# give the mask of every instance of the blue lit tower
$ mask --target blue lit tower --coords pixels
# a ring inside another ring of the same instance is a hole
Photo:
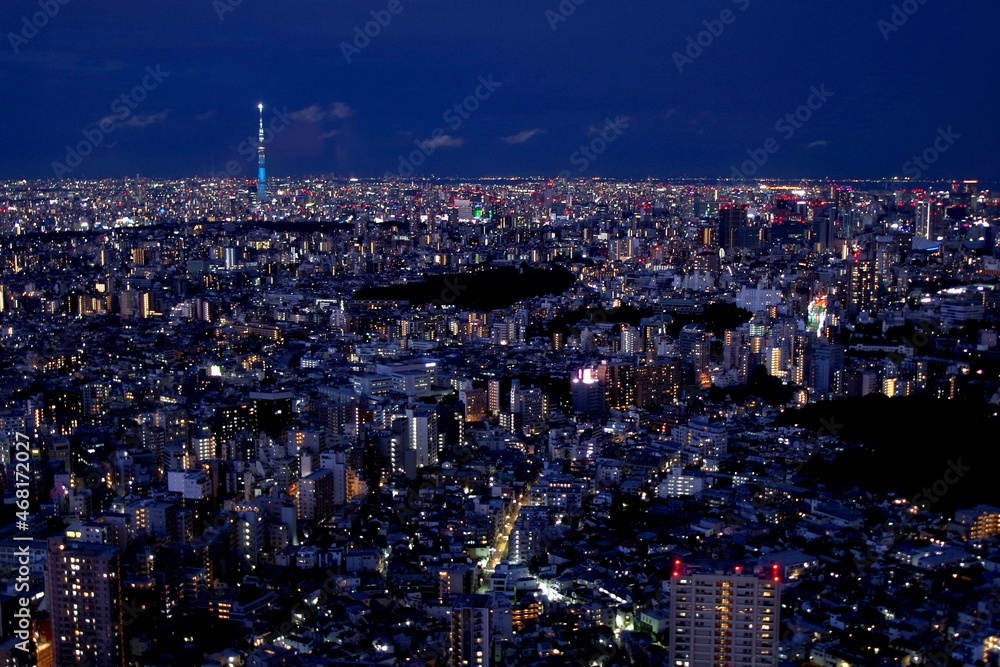
[[[258,106],[260,114],[259,134],[258,155],[258,197],[260,205],[263,206],[266,201],[266,182],[265,159],[265,140],[263,120],[263,105],[261,102]]]

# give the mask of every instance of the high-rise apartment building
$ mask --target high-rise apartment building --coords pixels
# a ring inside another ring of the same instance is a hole
[[[297,518],[306,521],[318,521],[324,519],[334,511],[335,485],[335,479],[334,472],[329,469],[320,469],[299,480],[298,489]]]
[[[702,324],[689,324],[684,326],[679,335],[678,344],[680,356],[693,364],[695,373],[701,373],[708,370],[710,361],[710,351],[711,333],[705,330]]]
[[[493,649],[497,641],[511,634],[512,618],[509,599],[503,594],[493,593],[489,594],[463,594],[456,597],[452,604],[450,637],[449,645],[450,663],[452,667],[489,667],[493,662]]]
[[[123,634],[121,569],[119,548],[109,545],[68,541],[61,537],[49,539],[46,566],[45,584],[46,596],[52,624],[53,664],[57,667],[88,665],[95,667],[123,667],[125,663]]]
[[[873,311],[878,302],[879,277],[875,260],[869,259],[863,259],[856,257],[850,262],[848,273],[847,311],[851,314]]]
[[[669,361],[661,361],[640,366],[637,371],[636,378],[636,405],[643,409],[653,409],[672,404],[679,400],[682,383],[682,373],[677,364]]]
[[[812,350],[811,377],[813,390],[820,395],[839,392],[840,388],[840,382],[845,362],[845,349],[842,345],[825,343],[821,343],[814,346]]]
[[[416,467],[432,466],[438,464],[438,442],[437,415],[435,410],[429,406],[420,406],[406,409],[407,429],[407,449],[416,452]]]
[[[605,389],[598,376],[596,369],[590,368],[581,368],[571,377],[571,395],[573,410],[589,416],[602,416],[605,411]]]
[[[487,414],[487,396],[485,390],[469,388],[461,390],[459,394],[459,400],[464,404],[464,418],[467,423],[479,422],[486,418]]]
[[[739,574],[689,574],[681,562],[675,562],[671,585],[670,665],[674,667],[770,667],[778,664],[778,649],[780,598],[780,582],[777,577],[766,578]]]
[[[632,362],[610,362],[604,361],[597,369],[597,373],[605,392],[605,404],[608,409],[626,409],[630,406],[635,405],[636,373],[636,364]]]
[[[499,414],[501,407],[501,381],[497,379],[492,379],[488,381],[487,390],[487,395],[488,409],[491,415]]]

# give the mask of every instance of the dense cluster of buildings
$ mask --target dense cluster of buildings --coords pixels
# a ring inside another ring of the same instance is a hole
[[[745,184],[503,180],[410,183],[313,179],[269,183],[269,202],[256,202],[257,184],[212,180],[0,183],[0,459],[5,502],[0,549],[0,665],[438,666],[667,665],[674,667],[814,665],[996,665],[1000,650],[1000,508],[985,504],[944,513],[901,494],[836,489],[811,479],[809,461],[832,459],[843,447],[836,433],[784,423],[781,413],[819,402],[878,394],[1000,406],[998,319],[1000,312],[1000,198],[970,181],[922,191],[896,183]],[[570,289],[519,294],[500,279],[530,269],[570,272]],[[464,280],[480,273],[497,281],[488,301]],[[415,301],[412,288],[444,277],[445,291]],[[31,609],[27,645],[14,635],[21,607]],[[16,434],[28,437],[30,457],[19,466]],[[27,498],[31,512],[22,518],[16,500]]]

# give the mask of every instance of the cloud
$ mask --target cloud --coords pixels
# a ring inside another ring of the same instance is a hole
[[[140,128],[145,127],[163,122],[169,115],[172,111],[168,109],[154,114],[138,114],[132,115],[124,119],[117,115],[112,115],[106,116],[98,121],[95,125],[110,124],[117,127]]]
[[[345,119],[353,116],[355,112],[353,109],[346,104],[341,102],[336,102],[331,105],[329,112],[334,118],[341,119]]]
[[[311,123],[318,123],[324,118],[319,104],[315,104],[300,110],[291,112],[287,115],[293,120]]]
[[[197,121],[203,122],[213,120],[217,117],[217,112],[214,108],[201,114],[197,114],[195,117]]]
[[[426,150],[430,151],[442,147],[451,147],[456,148],[462,146],[464,143],[464,139],[447,135],[443,135],[441,136],[432,138],[420,142],[420,146]]]
[[[537,135],[545,133],[545,130],[540,128],[534,128],[536,129],[527,130],[508,136],[501,138],[505,143],[512,144],[522,144],[528,141]]]
[[[324,106],[317,103],[303,109],[289,113],[289,117],[294,120],[310,123],[318,123],[328,119],[336,119],[341,120],[349,118],[353,116],[355,112],[351,107],[344,103],[340,102],[336,102]]]
[[[333,131],[326,132],[321,135],[323,139],[331,138],[341,133],[340,132],[339,130],[331,130]]]
[[[669,120],[675,115],[677,110],[674,108],[669,108],[664,113],[660,114],[659,118],[663,120]]]
[[[821,139],[808,144],[807,148],[811,149],[828,146],[828,141]]]
[[[134,115],[128,118],[121,123],[121,127],[140,128],[161,123],[170,115],[170,109],[153,114],[140,114]]]

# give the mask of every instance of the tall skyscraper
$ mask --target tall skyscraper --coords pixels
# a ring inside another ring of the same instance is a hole
[[[263,120],[263,104],[259,104],[258,107],[260,115],[258,151],[258,200],[262,207],[266,201],[266,182],[265,159],[265,138]]]
[[[121,568],[119,549],[109,545],[67,541],[61,537],[49,539],[46,567],[45,588],[52,625],[53,657],[55,667],[66,667],[78,665],[91,665],[95,667],[125,667],[123,632]]]
[[[739,246],[742,240],[740,231],[748,226],[747,216],[748,206],[744,204],[725,204],[720,206],[718,211],[719,227],[718,242],[720,247],[727,250]]]
[[[915,203],[915,213],[914,232],[916,236],[926,239],[932,239],[934,235],[932,221],[933,215],[932,202],[923,200]]]
[[[778,637],[780,606],[780,582],[777,577],[766,578],[737,574],[688,574],[681,562],[675,562],[671,586],[670,664],[674,667],[766,667],[778,664]]]
[[[835,223],[838,218],[838,211],[835,205],[825,204],[815,206],[811,232],[811,243],[813,247],[822,251],[830,248],[835,238]]]
[[[876,306],[878,302],[878,293],[879,275],[877,271],[876,262],[872,259],[856,257],[849,264],[847,300],[847,309],[850,314],[857,314],[861,312],[871,312]]]

